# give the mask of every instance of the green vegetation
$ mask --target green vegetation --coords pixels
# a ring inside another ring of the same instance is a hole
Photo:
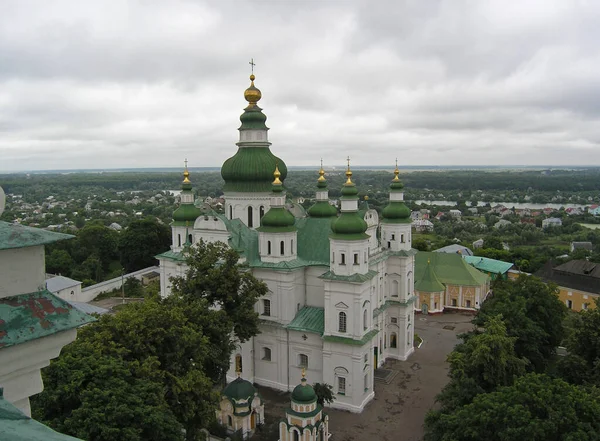
[[[441,408],[428,412],[425,423],[425,441],[472,441],[481,440],[498,441],[525,439],[537,441],[554,440],[595,440],[600,429],[600,407],[598,403],[600,378],[597,374],[597,367],[600,361],[600,309],[594,309],[567,316],[564,305],[559,301],[554,287],[546,285],[534,277],[522,276],[515,281],[496,281],[493,290],[493,296],[485,302],[473,322],[477,327],[472,331],[461,336],[463,340],[448,357],[450,381],[437,397]],[[565,357],[556,357],[556,348],[566,335],[568,353]]]
[[[91,441],[141,440],[181,440],[184,429],[187,441],[199,440],[199,430],[214,421],[219,386],[223,384],[236,339],[243,342],[258,332],[258,317],[253,307],[259,296],[267,293],[266,285],[238,266],[238,254],[225,246],[199,243],[188,259],[189,270],[186,276],[174,280],[174,292],[167,300],[149,299],[143,302],[128,304],[115,315],[104,315],[95,323],[81,329],[77,340],[63,349],[62,355],[43,371],[45,391],[32,399],[34,417],[62,432]]]

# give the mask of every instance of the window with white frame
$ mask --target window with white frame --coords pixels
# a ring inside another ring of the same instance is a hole
[[[364,363],[368,363],[369,352],[368,354],[368,352],[364,354]]]
[[[367,330],[368,326],[368,315],[367,310],[366,308],[363,312],[363,330]]]
[[[338,389],[337,393],[341,395],[345,395],[346,391],[346,378],[344,377],[338,377]]]
[[[301,368],[308,368],[308,355],[304,354],[299,354],[298,359],[298,366]]]
[[[364,375],[364,390],[365,392],[368,391],[369,386],[368,377],[368,373]]]
[[[266,347],[264,347],[263,350],[263,355],[262,360],[267,361],[271,361],[271,349]]]
[[[271,301],[267,299],[263,299],[263,310],[262,315],[266,316],[270,316],[271,314]]]
[[[338,331],[342,333],[345,333],[347,329],[347,317],[345,312],[341,312],[339,313],[338,322]]]
[[[341,254],[341,261],[340,263],[341,265],[345,265],[345,253],[341,253],[340,256]]]

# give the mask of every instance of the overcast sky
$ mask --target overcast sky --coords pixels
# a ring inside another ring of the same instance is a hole
[[[262,90],[261,106],[267,116],[272,151],[291,165],[318,165],[321,156],[326,164],[341,164],[348,154],[356,165],[392,164],[397,156],[400,165],[600,165],[600,1],[589,0],[409,1],[357,0],[240,1],[2,0],[0,18],[0,170],[147,167],[179,167],[187,156],[190,166],[218,166],[236,151],[240,113],[246,104],[242,93],[249,84],[250,58],[255,58],[256,86]]]

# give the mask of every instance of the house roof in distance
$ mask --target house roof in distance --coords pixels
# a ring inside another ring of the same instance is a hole
[[[49,231],[43,229],[28,227],[23,225],[5,222],[0,221],[0,250],[20,248],[49,244],[61,240],[73,238],[73,235],[66,234]]]
[[[513,267],[513,264],[511,263],[489,258],[477,256],[462,256],[465,261],[479,270],[489,273],[498,274],[503,274]]]
[[[464,256],[472,256],[473,254],[472,250],[464,246],[456,244],[452,244],[438,249],[433,251],[433,252],[440,253],[452,253],[456,254],[458,253]]]
[[[547,282],[553,282],[560,286],[581,291],[597,294],[600,294],[600,264],[586,261],[588,260],[573,260],[554,267],[553,261],[549,261],[538,271],[534,275]]]

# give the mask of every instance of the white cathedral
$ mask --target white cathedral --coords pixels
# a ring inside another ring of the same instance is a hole
[[[291,391],[304,368],[313,382],[323,382],[333,386],[336,398],[331,407],[359,412],[374,398],[374,370],[388,359],[406,360],[413,351],[414,321],[414,251],[411,247],[411,226],[410,211],[403,201],[403,185],[398,177],[398,168],[390,185],[389,203],[382,212],[382,218],[364,202],[360,203],[349,165],[342,191],[340,212],[329,203],[327,184],[322,166],[316,184],[316,202],[306,213],[289,207],[284,186],[287,170],[285,163],[271,152],[265,115],[257,104],[262,95],[250,75],[251,84],[244,94],[248,104],[240,118],[238,151],[222,165],[225,201],[224,214],[196,205],[187,168],[184,173],[180,205],[173,213],[171,250],[159,255],[162,297],[170,294],[170,277],[186,275],[185,247],[200,241],[225,243],[238,251],[242,260],[268,287],[268,294],[255,305],[261,319],[260,334],[240,345],[232,357],[228,381],[235,380],[238,370],[250,382],[284,391]]]

